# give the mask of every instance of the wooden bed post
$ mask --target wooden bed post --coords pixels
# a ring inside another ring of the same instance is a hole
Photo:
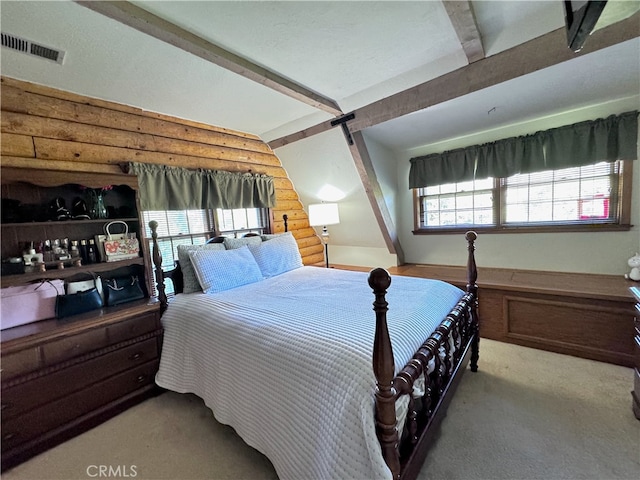
[[[472,372],[477,372],[479,356],[479,332],[478,309],[478,301],[477,297],[478,287],[476,283],[477,277],[477,268],[475,260],[475,247],[474,243],[477,238],[477,233],[473,231],[468,231],[465,236],[468,243],[467,281],[466,291],[474,295],[474,301],[471,307],[472,311],[473,327],[471,349],[470,368]]]
[[[164,277],[164,273],[161,267],[162,263],[162,256],[158,244],[157,237],[158,237],[157,233],[158,221],[153,220],[148,223],[152,233],[152,240],[153,244],[152,251],[152,258],[155,269],[156,277],[156,286],[158,293],[158,297],[161,304],[161,313],[165,310],[168,304],[167,296],[165,292]]]
[[[373,355],[373,368],[376,379],[375,406],[376,426],[384,458],[392,473],[394,479],[400,479],[400,463],[398,447],[399,440],[396,425],[396,412],[395,408],[396,392],[393,386],[393,380],[395,369],[392,348],[387,325],[386,313],[388,309],[388,304],[385,298],[386,292],[391,282],[391,278],[387,271],[381,268],[376,268],[370,272],[368,282],[375,295],[375,300],[373,304],[376,317],[376,324]]]

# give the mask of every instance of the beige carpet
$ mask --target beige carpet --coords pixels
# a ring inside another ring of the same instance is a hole
[[[420,479],[640,479],[640,422],[632,415],[630,391],[633,380],[632,369],[485,340],[481,341],[480,371],[476,374],[466,373],[441,428],[441,432],[421,471]],[[242,442],[232,429],[217,423],[208,409],[195,396],[166,393],[131,409],[96,428],[4,473],[3,480],[130,478],[142,480],[165,479],[275,479],[275,472],[266,458]],[[104,475],[99,476],[101,465]]]

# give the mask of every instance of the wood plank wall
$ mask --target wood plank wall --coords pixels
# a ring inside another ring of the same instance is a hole
[[[133,161],[191,168],[260,173],[273,176],[276,189],[276,206],[273,210],[272,230],[276,233],[284,231],[283,214],[287,214],[289,229],[296,239],[305,265],[322,262],[324,258],[321,241],[312,228],[294,187],[280,161],[267,144],[253,135],[150,112],[128,106],[83,96],[6,77],[1,77],[1,165],[5,167],[28,168],[83,172],[122,173],[119,164]]]

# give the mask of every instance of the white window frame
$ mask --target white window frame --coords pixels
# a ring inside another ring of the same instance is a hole
[[[177,244],[191,244],[198,245],[203,244],[215,237],[241,237],[249,233],[261,234],[270,232],[270,208],[247,208],[245,209],[200,209],[177,211],[143,211],[142,215],[149,252],[152,252],[153,246],[149,224],[150,219],[158,222],[157,234],[162,258],[162,270],[168,270],[174,268],[178,259],[177,250]],[[152,265],[151,272],[147,272],[155,295],[156,286],[155,273],[155,266]],[[184,215],[185,222],[172,222],[169,217],[178,217],[180,213]],[[169,295],[173,294],[173,286],[167,282],[165,294]],[[231,217],[230,221],[224,222],[224,216]],[[191,224],[195,224],[196,230],[192,230]],[[168,243],[171,248],[166,248]],[[190,222],[190,218],[195,221]]]
[[[456,225],[428,226],[424,224],[427,188],[413,189],[414,201],[414,234],[432,234],[455,233],[472,229],[486,233],[520,233],[543,232],[588,231],[614,231],[627,230],[631,229],[630,220],[632,177],[632,169],[633,161],[620,161],[612,163],[617,165],[618,172],[611,184],[615,191],[611,191],[611,200],[609,204],[611,218],[606,219],[598,218],[586,218],[576,221],[557,220],[549,221],[507,222],[507,207],[506,196],[508,179],[494,178],[490,189],[493,201],[491,224],[467,223],[460,223]],[[475,212],[478,199],[478,190],[472,186],[465,191],[456,193]],[[454,184],[443,186],[447,191],[453,191]],[[478,181],[486,192],[487,188],[486,181]],[[467,212],[460,212],[456,211],[456,215],[464,217]],[[472,182],[460,182],[469,187]],[[530,198],[526,208],[530,208]],[[488,216],[484,215],[485,221]]]

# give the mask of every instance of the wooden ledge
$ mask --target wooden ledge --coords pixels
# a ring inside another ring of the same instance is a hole
[[[638,282],[626,280],[623,276],[526,270],[478,267],[478,286],[482,289],[494,289],[575,297],[628,302],[633,304],[634,298],[629,289],[633,286],[639,286]],[[439,279],[461,287],[466,286],[466,267],[460,266],[448,266],[421,264],[408,264],[387,269],[393,275],[399,275]]]
[[[154,298],[148,298],[110,307],[105,307],[62,319],[48,319],[17,326],[3,330],[0,335],[2,342],[2,356],[24,348],[29,345],[42,342],[55,337],[73,335],[79,331],[115,323],[135,315],[140,315],[159,310],[161,304]]]

